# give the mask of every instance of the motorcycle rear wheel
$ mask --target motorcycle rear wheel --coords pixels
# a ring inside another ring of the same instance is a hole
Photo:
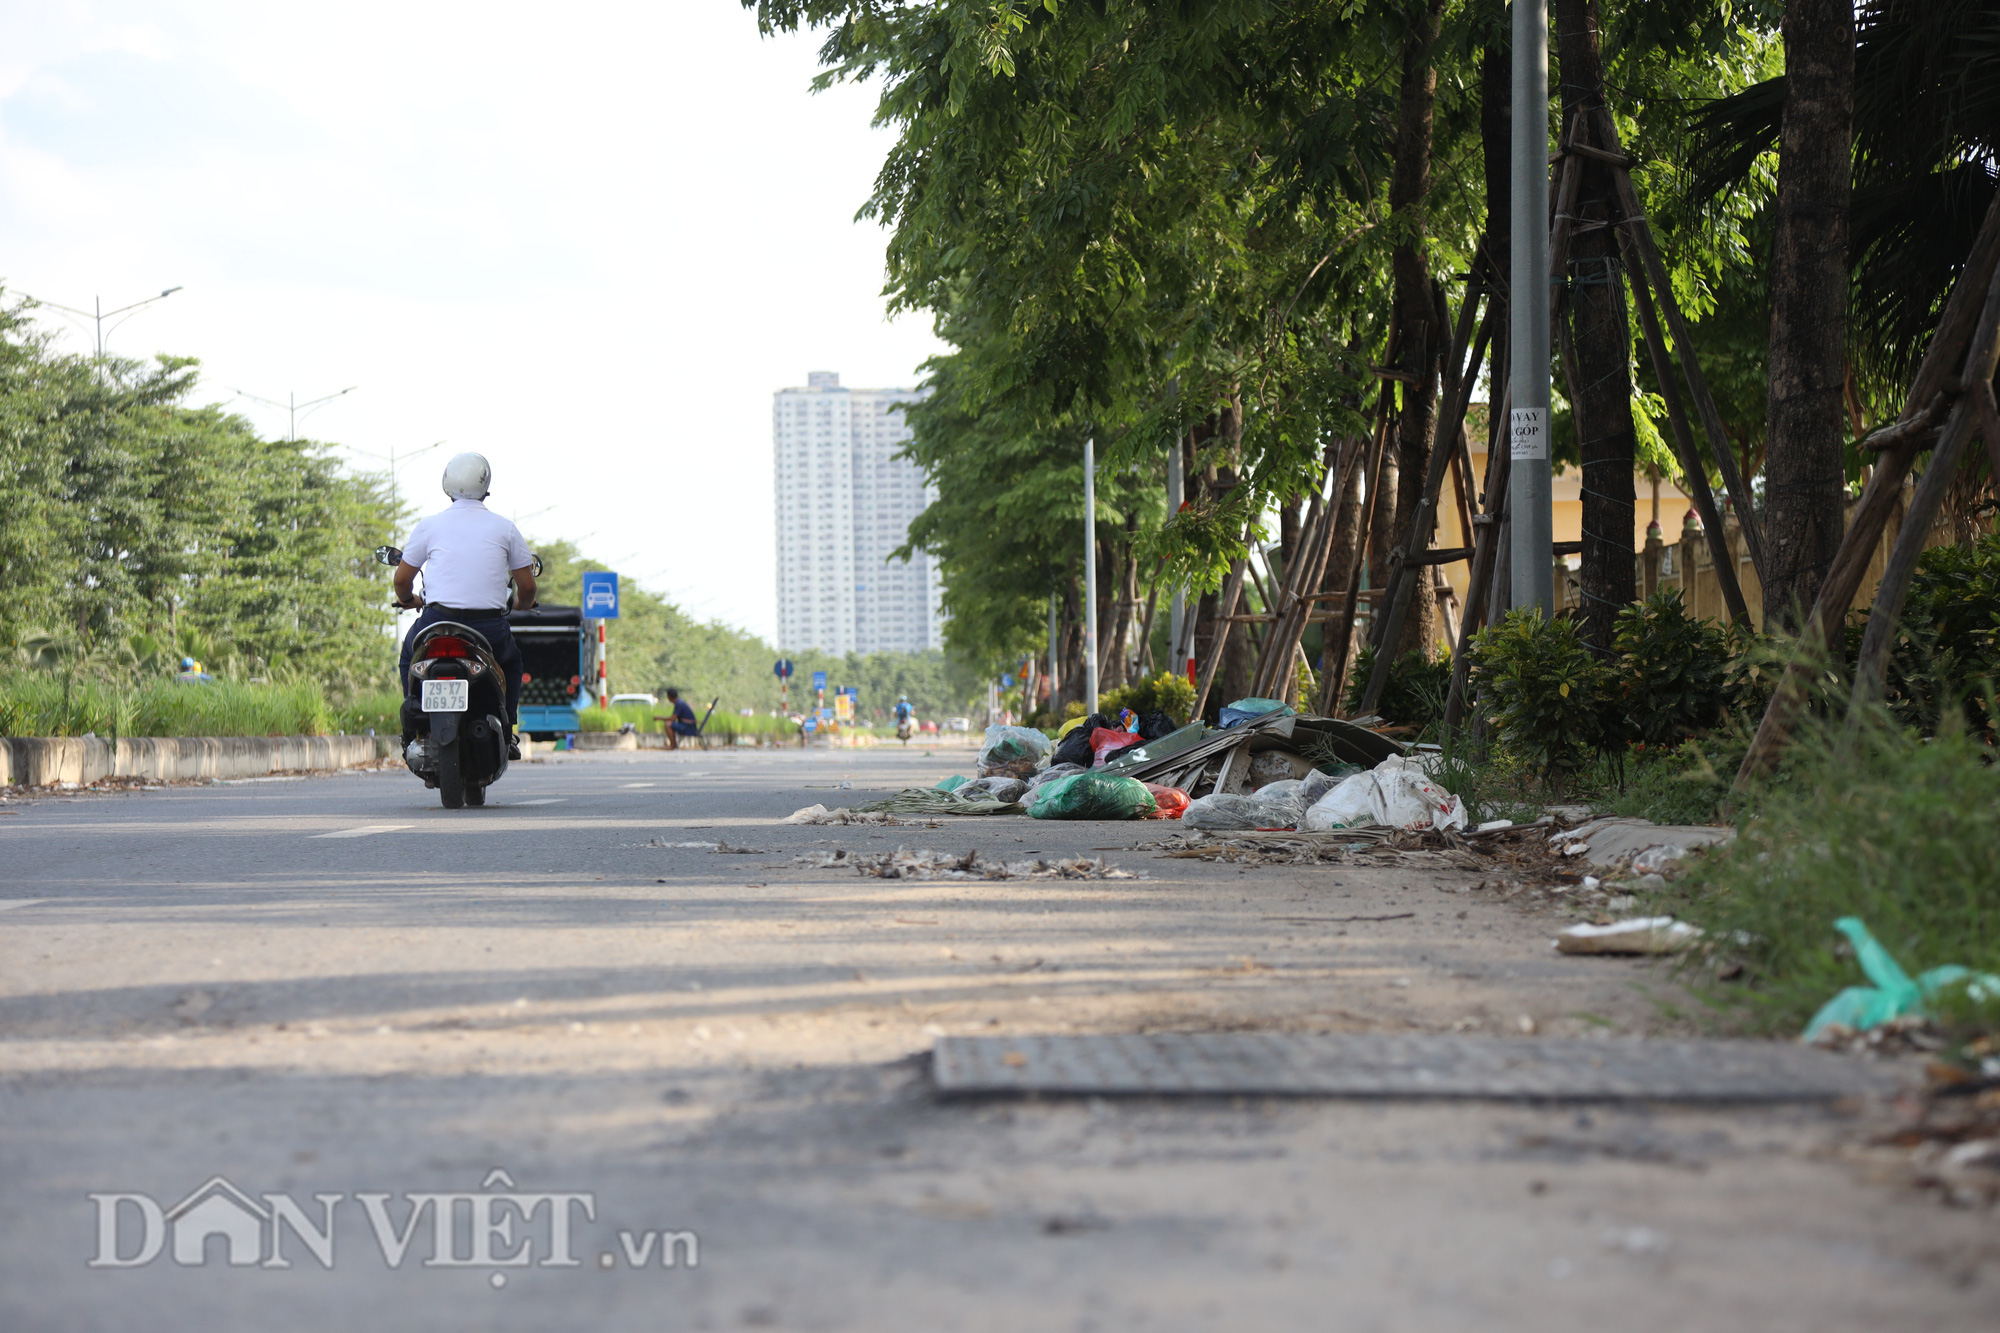
[[[467,805],[473,807],[484,807],[486,800],[486,786],[481,784],[468,784],[465,790],[465,800]]]
[[[438,788],[442,806],[447,809],[460,809],[466,804],[467,790],[461,767],[460,744],[457,739],[439,748],[437,759]]]

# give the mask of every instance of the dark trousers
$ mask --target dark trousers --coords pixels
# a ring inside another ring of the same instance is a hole
[[[462,624],[482,635],[492,647],[505,680],[507,719],[511,727],[517,723],[519,699],[522,687],[523,661],[505,614],[470,615],[448,608],[426,605],[403,642],[399,663],[399,679],[403,692],[407,695],[409,668],[416,638],[426,628],[441,621],[451,621]]]

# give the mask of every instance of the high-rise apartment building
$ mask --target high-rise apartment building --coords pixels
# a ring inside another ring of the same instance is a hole
[[[905,541],[910,523],[936,496],[914,463],[894,457],[911,436],[900,407],[923,396],[918,389],[845,389],[834,372],[811,372],[806,387],[777,390],[773,406],[779,647],[836,653],[917,650],[942,646],[938,579],[931,556],[919,552],[907,563],[887,557]]]

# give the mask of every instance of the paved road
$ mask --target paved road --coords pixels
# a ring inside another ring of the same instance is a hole
[[[917,752],[580,755],[515,768],[484,811],[445,812],[405,773],[378,773],[35,800],[0,813],[0,1329],[287,1328],[703,1329],[1574,1328],[1991,1329],[2000,1268],[1992,1224],[1869,1180],[1837,1150],[1853,1124],[1829,1112],[1207,1101],[939,1103],[928,1094],[921,1056],[937,1033],[1273,1028],[1630,1034],[1670,1029],[1671,982],[1638,963],[1553,956],[1549,920],[1465,891],[1473,877],[1427,869],[1241,868],[1153,856],[1164,827],[960,820],[945,828],[780,827],[780,815],[936,779],[966,756]],[[1104,881],[906,881],[797,866],[800,853],[901,845],[1016,856],[1100,855],[1147,878]]]

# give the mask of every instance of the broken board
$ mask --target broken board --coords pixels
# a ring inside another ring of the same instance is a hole
[[[1785,1042],[1508,1038],[1443,1035],[1237,1033],[940,1037],[933,1050],[932,1076],[943,1095],[1276,1095],[1371,1098],[1451,1098],[1732,1102],[1821,1101],[1884,1089],[1894,1082],[1883,1068],[1852,1057]]]

